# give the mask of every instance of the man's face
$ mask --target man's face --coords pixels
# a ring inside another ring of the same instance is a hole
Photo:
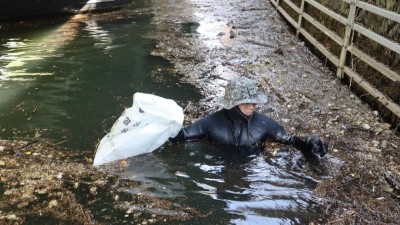
[[[255,109],[256,104],[252,103],[244,103],[239,105],[239,108],[242,113],[247,116],[251,116],[253,113]]]

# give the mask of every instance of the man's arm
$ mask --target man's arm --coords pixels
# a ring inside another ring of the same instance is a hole
[[[203,138],[208,135],[206,127],[207,126],[208,116],[204,118],[200,119],[192,124],[185,128],[182,128],[176,137],[168,139],[170,140],[170,141],[175,143],[179,143],[191,140],[197,140]]]

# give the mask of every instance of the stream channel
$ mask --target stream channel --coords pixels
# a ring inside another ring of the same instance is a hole
[[[150,13],[132,17],[108,20],[92,18],[69,18],[68,22],[64,18],[36,21],[23,25],[23,29],[10,27],[1,31],[0,38],[0,139],[17,139],[29,141],[38,137],[51,141],[72,151],[95,151],[97,143],[108,131],[124,109],[132,105],[132,97],[135,92],[151,93],[174,100],[183,107],[190,101],[197,102],[203,97],[193,86],[180,82],[178,76],[171,72],[172,65],[164,59],[150,55],[151,50],[155,48],[156,40],[147,38],[149,33],[154,32],[151,22],[153,15]],[[152,195],[173,200],[201,212],[203,216],[190,218],[185,224],[306,224],[319,218],[319,208],[312,200],[312,191],[316,183],[290,172],[290,162],[282,162],[278,159],[265,159],[261,155],[239,160],[234,157],[221,154],[216,147],[204,142],[194,142],[185,144],[166,145],[152,153],[130,158],[129,165],[124,171],[109,171],[122,177],[142,182],[139,188],[129,190],[132,194]],[[124,10],[135,10],[128,7]]]

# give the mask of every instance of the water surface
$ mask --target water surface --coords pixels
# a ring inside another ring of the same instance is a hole
[[[2,31],[0,46],[0,136],[6,139],[24,139],[29,140],[39,135],[61,145],[73,149],[93,150],[97,143],[125,108],[132,106],[132,97],[135,92],[152,93],[167,98],[172,98],[184,107],[188,101],[198,100],[201,96],[193,87],[179,82],[175,75],[167,71],[172,66],[165,60],[148,54],[156,44],[153,40],[144,37],[155,30],[150,23],[152,14],[106,21],[98,21],[80,16],[48,22],[43,22],[27,27]]]
[[[192,142],[179,145],[168,145],[152,153],[138,156],[128,159],[129,167],[123,171],[117,170],[112,165],[104,168],[108,172],[115,173],[124,178],[136,180],[142,184],[139,188],[126,190],[131,193],[149,195],[170,199],[178,204],[196,209],[202,216],[195,217],[182,224],[306,224],[319,219],[319,210],[313,199],[311,190],[315,187],[316,183],[291,171],[293,166],[288,161],[284,162],[279,159],[266,160],[263,156],[251,156],[247,158],[236,158],[232,148],[232,154],[227,154],[228,149],[222,150],[206,142]]]

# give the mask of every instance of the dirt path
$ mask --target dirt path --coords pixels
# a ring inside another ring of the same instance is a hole
[[[258,80],[270,100],[258,110],[279,121],[290,133],[301,135],[318,134],[328,139],[331,151],[325,162],[329,173],[321,173],[310,168],[308,173],[316,179],[322,181],[314,191],[323,210],[325,220],[314,223],[351,224],[395,224],[400,221],[399,184],[400,159],[399,154],[400,140],[391,127],[379,118],[379,113],[372,110],[349,91],[347,87],[340,84],[320,60],[315,57],[293,33],[271,5],[267,1],[251,0],[202,1],[178,0],[173,1],[153,0],[143,12],[154,12],[154,23],[158,29],[151,38],[157,39],[157,49],[150,54],[164,57],[174,63],[174,69],[184,82],[189,82],[199,87],[205,97],[199,104],[195,103],[189,108],[187,118],[192,119],[218,109],[214,99],[223,94],[223,87],[230,78],[241,75]],[[129,194],[126,189],[138,184],[99,171],[91,167],[92,153],[66,153],[55,145],[38,142],[28,143],[0,141],[0,224],[153,224],[173,224],[190,216],[196,216],[195,210],[152,197]],[[271,155],[278,147],[271,145],[266,149],[266,155]]]

